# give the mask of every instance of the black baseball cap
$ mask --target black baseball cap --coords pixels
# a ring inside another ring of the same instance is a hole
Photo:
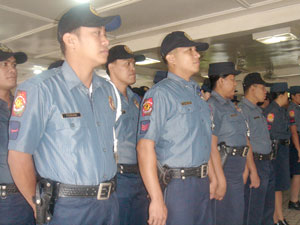
[[[19,64],[25,63],[27,60],[27,55],[23,52],[14,52],[9,48],[5,45],[0,43],[0,61],[4,61],[13,56],[16,60],[16,63]]]
[[[143,61],[145,60],[145,56],[143,55],[135,55],[129,47],[125,45],[117,45],[113,47],[109,50],[108,60],[107,58],[106,68],[110,63],[111,63],[115,61],[115,60],[122,59],[128,59],[132,58],[137,62]]]
[[[155,84],[166,78],[167,78],[168,72],[169,71],[157,71],[154,77],[153,82]]]
[[[164,57],[171,51],[179,47],[190,47],[195,46],[198,52],[199,51],[204,51],[208,49],[209,48],[209,44],[208,43],[196,42],[192,41],[192,40],[185,32],[181,31],[175,31],[171,33],[169,33],[163,40],[160,49],[160,51],[162,58],[166,58]]]
[[[60,42],[64,34],[72,31],[80,27],[99,27],[104,26],[106,30],[107,31],[111,31],[117,29],[121,24],[121,19],[119,15],[116,16],[100,17],[93,7],[88,3],[86,4],[81,4],[72,8],[63,15],[59,21],[58,26],[58,39]]]
[[[290,88],[290,92],[291,94],[295,94],[300,93],[300,86],[291,86]]]
[[[213,63],[209,64],[208,76],[222,76],[230,74],[235,75],[237,75],[241,73],[242,72],[235,69],[235,64],[232,62],[219,62],[217,63]]]
[[[272,93],[276,93],[279,92],[277,93],[284,92],[290,92],[290,88],[289,90],[287,82],[280,82],[276,83],[272,83],[271,85],[272,85],[270,89],[271,94]]]
[[[257,72],[253,72],[255,73],[250,73],[246,75],[243,81],[243,87],[245,88],[249,87],[254,84],[261,84],[265,86],[266,86],[266,82],[261,78],[261,74]]]

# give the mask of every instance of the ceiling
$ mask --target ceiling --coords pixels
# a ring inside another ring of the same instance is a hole
[[[294,0],[152,0],[93,0],[92,3],[101,16],[120,14],[122,21],[122,26],[116,31],[109,33],[110,45],[126,44],[134,51],[155,59],[160,59],[158,52],[161,41],[167,33],[177,30],[182,30],[186,32],[194,39],[208,42],[210,46],[209,50],[201,54],[201,72],[195,76],[195,80],[201,82],[207,73],[208,64],[213,62],[232,61],[236,63],[238,68],[245,73],[259,71],[270,81],[288,81],[290,85],[295,84],[300,85],[300,44],[299,40],[292,41],[269,45],[260,44],[252,39],[252,33],[283,27],[291,27],[300,33],[300,0]],[[62,58],[56,36],[57,22],[62,14],[77,3],[73,0],[53,0],[49,1],[33,0],[0,0],[0,43],[5,43],[15,51],[25,51],[29,57],[28,62],[19,66],[19,83],[33,75],[33,66],[39,66],[46,68],[54,61]],[[144,66],[137,66],[137,81],[136,86],[146,85],[150,87],[156,70],[166,70],[165,64],[160,63]],[[243,75],[238,77],[238,81],[242,80]],[[241,91],[241,87],[237,88]]]

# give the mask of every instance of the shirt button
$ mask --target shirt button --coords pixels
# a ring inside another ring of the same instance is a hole
[[[106,152],[107,151],[106,148],[103,148],[103,151]]]
[[[104,174],[103,178],[106,179],[108,177]]]
[[[74,125],[76,124],[72,123],[70,124],[71,128],[74,128],[76,126]]]
[[[96,126],[100,126],[101,123],[99,122],[95,123],[98,125]]]

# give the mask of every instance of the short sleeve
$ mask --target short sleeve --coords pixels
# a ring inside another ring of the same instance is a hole
[[[209,107],[211,111],[212,123],[212,134],[216,136],[219,136],[221,124],[221,121],[220,114],[217,109],[213,103],[209,103]]]
[[[25,82],[18,87],[16,91],[12,111],[12,113],[9,124],[9,149],[32,154],[34,153],[38,146],[44,130],[47,119],[44,115],[51,110],[45,107],[45,100],[42,100],[43,97],[39,90],[38,86],[28,82]]]
[[[162,130],[166,121],[167,115],[167,106],[168,102],[166,101],[166,97],[160,89],[157,88],[147,91],[142,102],[140,110],[138,129],[138,140],[142,139],[148,139],[153,140],[156,144],[158,141]]]

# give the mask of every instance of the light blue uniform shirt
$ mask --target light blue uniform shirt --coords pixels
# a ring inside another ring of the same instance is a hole
[[[264,112],[264,116],[266,117],[268,125],[268,131],[269,129],[271,139],[279,140],[280,139],[289,139],[291,135],[290,134],[289,126],[295,124],[290,121],[288,116],[287,111],[285,108],[281,107],[274,101],[272,101],[265,110]]]
[[[8,154],[8,131],[9,119],[11,114],[11,110],[8,108],[8,104],[4,100],[0,99],[0,184],[9,184],[14,183],[10,172],[7,160]],[[13,97],[11,95],[11,102],[13,101]]]
[[[225,99],[216,92],[212,91],[211,97],[209,98],[208,102],[211,108],[213,116],[213,129],[212,134],[218,137],[218,143],[224,142],[228,146],[234,147],[245,146],[247,145],[247,127],[245,117],[237,109],[230,99]]]
[[[140,101],[139,97],[132,92],[128,87],[127,89],[127,94],[128,100],[120,93],[122,108],[122,114],[118,120],[116,124],[116,134],[118,141],[118,163],[123,164],[137,164],[136,149],[137,133],[137,129],[139,113],[139,105]]]
[[[290,121],[297,126],[297,131],[300,132],[300,106],[294,103],[295,102],[290,102],[288,109],[290,120]]]
[[[117,169],[113,154],[113,127],[115,123],[115,104],[117,103],[112,86],[104,79],[94,74],[92,82],[92,93],[90,98],[89,89],[84,86],[70,66],[65,62],[62,67],[43,72],[42,74],[28,80],[19,86],[16,93],[14,108],[10,122],[9,149],[32,154],[37,171],[41,176],[56,181],[68,184],[85,185],[96,185],[115,176]],[[26,104],[19,104],[21,94],[26,100]],[[18,132],[11,133],[13,129]],[[13,116],[15,110],[17,115]]]
[[[157,158],[162,165],[167,165],[172,168],[185,167],[196,167],[208,162],[210,156],[211,144],[211,128],[210,111],[207,103],[200,97],[201,94],[199,85],[193,81],[187,81],[174,74],[169,72],[167,78],[158,83],[148,91],[146,92],[140,112],[138,139],[149,139],[154,141]]]
[[[270,135],[268,130],[266,118],[264,116],[261,108],[256,105],[255,105],[245,98],[243,98],[239,105],[239,106],[242,110],[242,112],[248,122],[250,130],[250,143],[252,147],[253,152],[259,153],[262,154],[268,154],[270,153],[272,149]]]

